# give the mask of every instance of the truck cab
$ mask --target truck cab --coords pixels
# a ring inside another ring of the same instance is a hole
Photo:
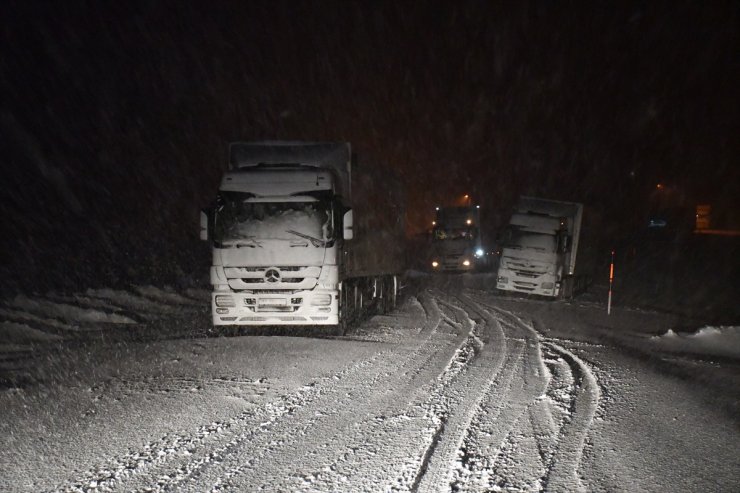
[[[582,204],[522,196],[500,240],[501,248],[497,279],[497,289],[555,298],[572,296],[574,289],[581,286],[580,279],[575,273],[576,257],[580,234],[583,208]]]
[[[291,156],[288,147],[275,146],[274,153],[235,162],[222,179],[216,201],[202,220],[206,238],[212,241],[212,263],[210,275],[212,287],[212,317],[214,325],[337,325],[339,320],[339,261],[343,240],[351,238],[351,212],[343,203],[338,174],[330,169],[313,164],[307,156]],[[345,153],[339,153],[340,160],[349,159],[349,148]],[[325,151],[336,152],[337,148],[329,146]]]
[[[480,218],[480,206],[466,206],[462,207],[436,207],[434,226],[432,231],[430,269],[434,272],[470,272],[482,267],[486,259],[481,239]]]

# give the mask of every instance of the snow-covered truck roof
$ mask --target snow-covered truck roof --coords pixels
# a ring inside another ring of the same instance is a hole
[[[260,141],[256,142],[235,142],[230,144],[229,153],[229,170],[247,170],[261,165],[284,166],[303,166],[320,168],[333,170],[337,178],[337,193],[347,200],[351,200],[351,145],[347,142],[314,142],[292,141]]]

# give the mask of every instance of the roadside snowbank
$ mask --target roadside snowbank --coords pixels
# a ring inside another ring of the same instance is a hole
[[[740,359],[740,326],[722,326],[718,327],[706,326],[692,333],[677,332],[669,329],[664,335],[651,337],[651,341],[666,350],[730,357]]]
[[[0,343],[43,343],[83,337],[85,332],[97,333],[106,332],[110,337],[117,333],[124,337],[137,326],[142,327],[149,322],[175,318],[189,319],[203,311],[202,307],[207,305],[210,293],[202,290],[192,289],[181,294],[169,288],[162,289],[152,286],[132,286],[129,290],[99,289],[89,289],[83,294],[65,295],[51,292],[44,295],[27,296],[20,295],[8,300],[0,300]]]
[[[42,314],[48,317],[58,318],[70,322],[108,323],[119,324],[134,324],[136,321],[124,316],[118,314],[105,312],[92,308],[84,308],[64,303],[58,303],[53,301],[41,299],[33,299],[25,296],[19,295],[11,303],[11,307],[31,313],[36,314]]]

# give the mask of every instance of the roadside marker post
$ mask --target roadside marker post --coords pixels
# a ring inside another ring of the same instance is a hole
[[[611,258],[609,278],[608,304],[607,305],[607,314],[610,315],[611,308],[612,294],[612,288],[614,276],[614,262],[615,252],[613,249],[611,252]]]

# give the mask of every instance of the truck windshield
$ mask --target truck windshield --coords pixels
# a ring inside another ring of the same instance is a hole
[[[519,249],[532,249],[549,253],[553,253],[557,251],[557,244],[556,237],[552,235],[512,230],[511,235],[504,244],[504,247]]]
[[[291,240],[295,242],[305,242],[314,246],[324,246],[333,239],[331,224],[331,205],[323,201],[277,202],[255,202],[247,200],[228,200],[218,208],[215,215],[214,234],[216,242],[225,244],[248,241],[259,247],[259,240]]]
[[[434,230],[434,240],[471,240],[475,238],[475,234],[474,230],[470,229],[456,228],[458,229],[444,229],[440,228]]]

